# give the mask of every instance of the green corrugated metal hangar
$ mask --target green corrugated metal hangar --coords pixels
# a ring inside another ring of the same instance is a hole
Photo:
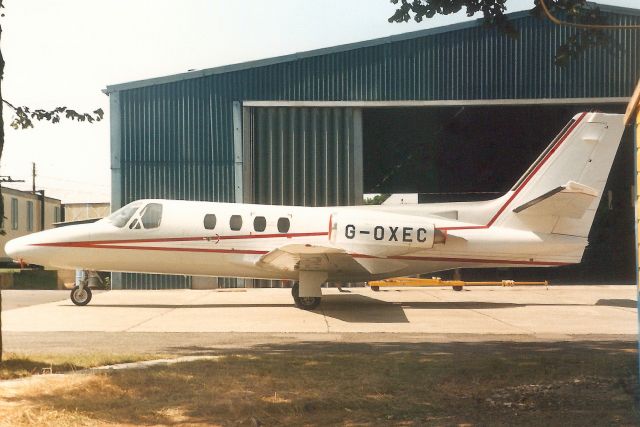
[[[292,55],[109,86],[111,118],[112,209],[141,198],[159,198],[315,206],[360,204],[365,193],[420,193],[421,202],[491,198],[508,189],[575,112],[594,109],[621,113],[640,75],[640,31],[610,31],[611,44],[590,49],[564,67],[554,65],[554,52],[576,30],[556,26],[522,11],[508,15],[520,33],[515,39],[475,21]],[[555,269],[514,269],[507,271],[476,271],[465,274],[486,278],[545,278],[558,281],[606,282],[633,282],[635,263],[633,233],[633,149],[630,135],[626,135],[595,223],[583,265]],[[113,287],[135,289],[192,287],[192,278],[125,274],[114,274]],[[604,6],[600,8],[612,24],[640,24],[640,10]],[[235,280],[220,280],[220,286],[234,286]]]

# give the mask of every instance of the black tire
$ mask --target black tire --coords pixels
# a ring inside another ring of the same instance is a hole
[[[70,298],[73,303],[78,306],[85,306],[91,301],[92,297],[92,293],[90,287],[85,286],[82,293],[79,286],[75,286],[71,291]]]
[[[370,286],[371,290],[375,292],[378,292],[380,288],[378,287],[380,286]]]
[[[296,307],[305,310],[312,310],[318,307],[321,302],[321,297],[299,297],[299,287],[298,283],[293,285],[291,292]]]
[[[461,291],[463,290],[463,286],[454,286],[452,287],[454,291]]]
[[[321,302],[321,297],[294,297],[294,302],[297,308],[305,310],[313,310],[318,307]]]

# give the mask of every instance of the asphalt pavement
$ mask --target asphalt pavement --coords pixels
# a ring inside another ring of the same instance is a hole
[[[97,292],[89,306],[77,307],[68,300],[68,291],[3,291],[4,306],[2,317],[5,351],[22,352],[65,352],[69,351],[156,352],[192,354],[213,349],[256,347],[280,343],[285,344],[300,342],[399,343],[470,341],[548,341],[633,340],[637,339],[636,288],[632,286],[552,286],[547,289],[535,287],[509,288],[496,287],[467,289],[457,293],[448,288],[386,289],[376,293],[367,288],[352,288],[349,293],[341,293],[334,289],[325,289],[322,305],[312,312],[294,308],[289,289],[124,291]],[[47,292],[41,295],[29,296],[33,292]]]
[[[8,290],[2,290],[2,311],[25,307],[69,299],[70,291],[64,290],[16,290],[10,289]]]

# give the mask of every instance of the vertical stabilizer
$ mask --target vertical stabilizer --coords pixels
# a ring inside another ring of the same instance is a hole
[[[506,202],[492,221],[497,225],[505,227],[530,230],[538,232],[587,237],[590,229],[624,130],[623,116],[618,114],[590,113],[580,113],[572,119],[518,181],[506,197]]]

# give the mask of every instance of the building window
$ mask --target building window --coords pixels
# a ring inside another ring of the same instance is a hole
[[[235,231],[239,231],[242,227],[242,217],[239,215],[232,215],[230,219],[230,226],[231,230]]]
[[[54,206],[54,222],[56,223],[61,221],[61,208],[58,206]]]
[[[261,216],[256,216],[254,219],[254,230],[257,232],[263,232],[266,228],[266,221],[265,217]]]
[[[34,208],[33,201],[27,201],[27,231],[33,231],[34,210]]]
[[[19,217],[18,208],[18,199],[16,198],[12,198],[11,201],[11,216],[12,228],[13,230],[17,230],[19,225],[19,220],[18,222]]]
[[[204,227],[205,229],[210,230],[211,230],[215,229],[216,223],[216,215],[214,214],[206,214],[203,221]]]
[[[279,232],[282,233],[286,233],[289,231],[290,227],[290,222],[288,218],[283,217],[278,219],[277,226]]]

